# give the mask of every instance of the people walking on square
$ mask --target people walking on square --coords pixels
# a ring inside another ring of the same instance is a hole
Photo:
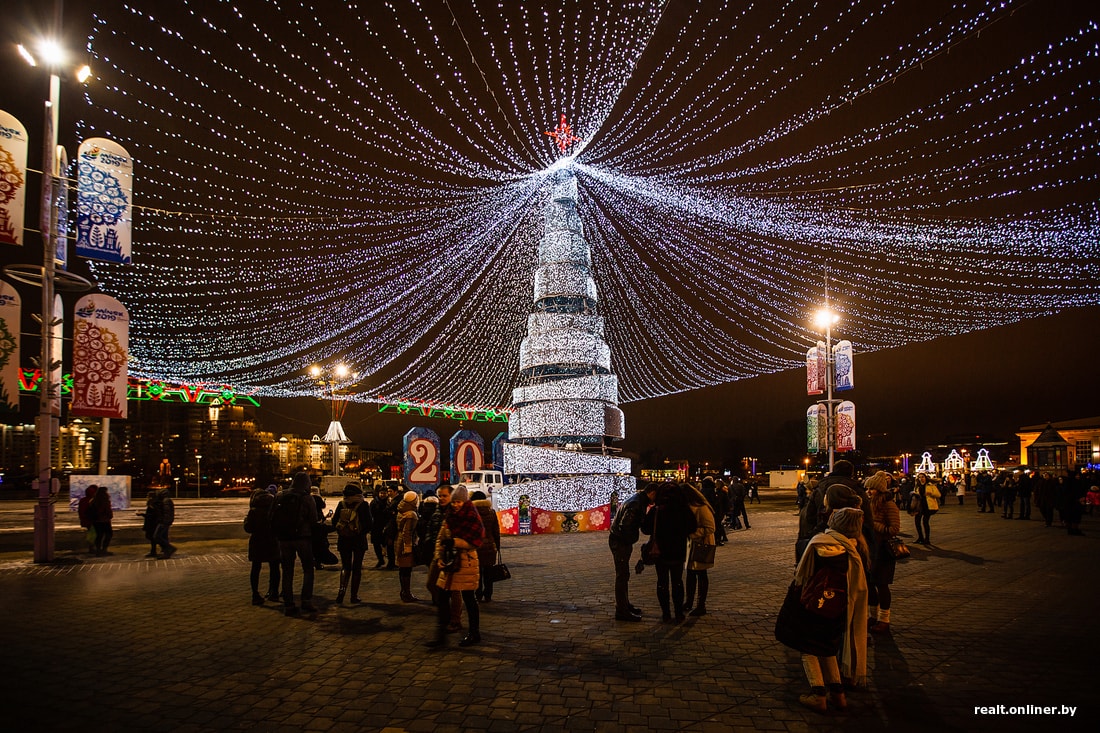
[[[915,520],[915,527],[918,537],[916,543],[930,546],[930,517],[938,511],[941,495],[939,489],[926,473],[921,472],[917,476],[915,490],[919,496],[917,512],[914,516]]]
[[[371,544],[377,559],[375,569],[383,568],[386,563],[385,551],[386,547],[384,535],[388,508],[389,490],[385,485],[380,485],[375,488],[373,497],[369,505],[372,519],[370,537]]]
[[[158,522],[155,505],[156,490],[151,490],[147,492],[145,511],[137,513],[143,520],[142,527],[143,533],[150,545],[150,552],[144,557],[155,559],[158,557],[155,533]]]
[[[867,548],[862,536],[863,512],[856,508],[845,507],[833,511],[829,517],[827,529],[812,538],[795,572],[795,576],[776,620],[775,636],[778,641],[801,653],[803,668],[810,686],[810,692],[799,697],[800,704],[823,714],[830,708],[846,710],[848,705],[844,688],[845,681],[857,687],[865,687],[867,674],[867,633],[868,589],[863,564],[867,555]],[[833,616],[820,615],[804,606],[801,599],[803,590],[815,577],[820,570],[846,580],[846,604]]]
[[[725,517],[728,510],[728,492],[721,481],[717,481],[709,476],[703,479],[700,490],[708,505],[712,510],[715,523],[714,536],[715,545],[723,545],[728,539],[721,519]],[[721,509],[725,505],[725,512]]]
[[[1087,494],[1083,478],[1071,471],[1067,470],[1060,476],[1057,486],[1057,499],[1060,516],[1068,534],[1079,536],[1084,534],[1080,527],[1080,522],[1084,513],[1084,504]]]
[[[168,487],[156,490],[153,503],[153,510],[157,523],[154,532],[154,543],[161,547],[164,559],[170,558],[178,549],[170,543],[169,536],[170,528],[174,522],[175,513],[173,500],[170,495]]]
[[[709,591],[709,580],[708,571],[714,564],[714,556],[716,515],[704,494],[689,484],[681,484],[685,499],[694,517],[696,528],[688,537],[689,543],[686,588],[686,597],[683,609],[685,613],[696,617],[705,615],[707,611],[706,602]],[[698,601],[696,604],[696,590],[698,590]]]
[[[499,520],[491,502],[483,492],[476,491],[471,494],[471,500],[478,512],[483,524],[485,531],[484,541],[478,549],[480,579],[478,588],[475,594],[479,602],[491,602],[493,594],[493,582],[486,573],[496,564],[498,551],[500,547],[500,527]]]
[[[402,500],[402,492],[396,486],[388,492],[383,523],[383,538],[387,560],[385,570],[397,570],[395,544],[398,532],[397,518],[399,511],[399,506]]]
[[[1046,527],[1053,527],[1054,514],[1057,503],[1057,483],[1051,472],[1043,472],[1040,478],[1035,481],[1033,487],[1033,496],[1035,505],[1040,512]]]
[[[282,567],[282,594],[285,616],[298,616],[302,611],[312,613],[317,611],[312,603],[315,569],[313,553],[313,525],[317,523],[316,505],[311,496],[311,482],[308,473],[300,472],[294,475],[290,489],[278,493],[272,508],[272,526],[278,540]],[[302,566],[301,609],[296,605],[293,587],[295,565],[300,559]]]
[[[411,592],[411,578],[414,565],[414,551],[417,538],[417,526],[419,519],[419,495],[414,490],[405,492],[398,506],[397,521],[397,533],[394,544],[400,583],[400,600],[405,603],[420,602]]]
[[[451,596],[460,593],[467,612],[468,632],[458,645],[466,647],[480,643],[480,612],[475,594],[479,577],[479,567],[477,549],[483,542],[485,532],[478,512],[469,500],[467,486],[460,484],[453,488],[437,539],[435,556],[440,568],[437,584],[441,591],[437,605],[437,635],[428,645],[432,647],[446,646],[446,636],[451,620]]]
[[[438,584],[440,573],[439,557],[436,553],[438,536],[445,516],[446,510],[450,503],[452,494],[452,489],[451,485],[443,484],[436,491],[437,507],[432,514],[425,534],[424,541],[429,542],[432,549],[428,563],[426,584],[434,607],[441,602],[442,591]],[[453,593],[450,599],[450,615],[446,633],[455,633],[462,630],[461,618],[462,606],[461,594]]]
[[[687,549],[687,538],[696,528],[695,518],[684,497],[684,490],[677,484],[669,482],[660,486],[652,508],[648,511],[643,521],[642,532],[653,537],[659,550],[659,556],[655,565],[657,577],[656,592],[658,601],[662,611],[662,622],[673,621],[673,610],[677,622],[684,620],[684,567]]]
[[[84,489],[84,494],[78,501],[77,508],[79,525],[85,530],[85,537],[88,550],[88,554],[92,555],[96,554],[96,533],[91,506],[93,500],[98,490],[98,486],[94,485],[90,485]]]
[[[355,483],[348,483],[343,490],[343,497],[334,511],[332,518],[332,524],[337,536],[337,550],[340,557],[341,570],[336,603],[342,605],[350,583],[351,603],[360,603],[359,591],[362,577],[363,563],[372,526],[372,516],[369,504],[365,501],[361,487]]]
[[[994,512],[993,495],[993,478],[988,472],[983,470],[978,475],[976,479],[976,496],[979,509],[979,513]]]
[[[331,512],[326,518],[325,510],[327,505],[324,499],[320,494],[319,487],[313,486],[310,491],[315,504],[317,521],[312,528],[312,537],[315,568],[319,570],[323,569],[325,565],[331,565],[339,563],[339,558],[331,551],[329,538],[329,534],[334,528],[325,521],[333,516]]]
[[[753,478],[748,481],[748,489],[749,499],[748,503],[751,504],[753,503],[760,504],[759,487],[759,482],[757,478]],[[748,524],[746,520],[746,529]]]
[[[101,555],[110,554],[108,550],[113,533],[113,512],[110,495],[106,486],[98,488],[90,503],[89,509],[96,535],[95,542],[95,555]]]
[[[894,491],[890,477],[884,472],[880,471],[865,480],[864,485],[869,497],[875,533],[875,545],[870,549],[871,569],[869,589],[869,622],[873,624],[870,629],[874,633],[889,632],[892,597],[890,586],[894,579],[897,561],[891,548],[891,540],[900,533],[900,513],[894,498]]]
[[[1002,518],[1007,519],[1013,519],[1018,489],[1018,474],[1012,474],[1006,475],[1006,479],[1003,483],[1002,488]]]
[[[1032,505],[1032,498],[1034,482],[1030,471],[1025,469],[1020,472],[1017,483],[1017,498],[1019,503],[1018,520],[1030,520]]]
[[[738,476],[732,476],[730,488],[730,505],[731,503],[730,524],[731,528],[736,529],[741,529],[743,520],[743,528],[747,530],[751,528],[749,524],[746,507],[746,499],[748,496],[748,489]]]
[[[251,563],[250,578],[253,605],[263,605],[265,598],[259,591],[259,581],[263,566],[267,565],[269,569],[268,586],[266,600],[277,601],[279,597],[279,588],[281,572],[278,542],[271,526],[271,510],[278,488],[273,484],[264,489],[255,489],[250,498],[249,509],[244,520],[244,529],[249,535],[248,558]]]
[[[630,561],[634,544],[638,541],[642,525],[648,508],[655,498],[660,484],[650,483],[643,488],[639,487],[635,494],[621,503],[612,521],[609,533],[608,542],[614,562],[615,578],[615,619],[628,622],[639,621],[642,614],[641,610],[631,604],[629,599]]]

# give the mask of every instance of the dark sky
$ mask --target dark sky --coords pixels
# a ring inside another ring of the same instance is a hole
[[[1094,2],[1018,2],[989,16],[981,3],[929,2],[883,11],[880,3],[854,4],[850,12],[796,1],[781,18],[769,3],[747,10],[733,2],[712,17],[693,3],[672,0],[611,115],[591,130],[625,50],[611,44],[630,35],[583,23],[586,14],[543,20],[536,2],[512,5],[503,19],[492,2],[456,2],[457,25],[439,3],[427,4],[432,31],[413,17],[332,7],[341,23],[318,22],[301,3],[276,18],[258,1],[201,5],[132,4],[149,14],[74,0],[65,4],[69,46],[77,49],[93,36],[99,77],[86,100],[74,83],[63,89],[62,141],[74,154],[79,125],[128,142],[139,161],[137,202],[147,206],[218,213],[220,220],[141,213],[132,268],[98,268],[99,281],[131,307],[138,367],[215,378],[298,379],[316,358],[351,356],[381,365],[366,389],[424,389],[410,396],[458,401],[464,390],[501,405],[530,302],[529,256],[499,231],[482,227],[494,209],[446,208],[437,193],[472,195],[484,181],[450,163],[467,158],[499,172],[516,160],[536,166],[550,162],[540,131],[566,106],[593,145],[583,161],[624,174],[615,182],[582,177],[582,204],[624,398],[629,452],[720,460],[746,454],[799,462],[807,398],[801,368],[740,380],[797,361],[813,336],[807,317],[820,302],[827,271],[846,318],[836,334],[856,341],[858,435],[871,452],[911,451],[964,431],[1008,436],[1019,425],[1099,414],[1092,379],[1100,267],[1098,195],[1096,57],[1073,47],[1095,10]],[[0,106],[22,118],[31,132],[31,167],[37,167],[44,81],[15,55],[13,44],[43,26],[50,2],[26,2],[10,11],[0,51]],[[396,448],[405,423],[353,404],[348,429],[362,445]],[[297,231],[231,221],[231,214],[333,211],[351,220]],[[321,402],[269,402],[276,421],[323,422]],[[635,184],[683,182],[693,204],[633,196]],[[430,241],[461,245],[480,235],[486,241],[445,262],[423,249]],[[509,56],[507,24],[525,41],[546,45],[545,54]],[[27,247],[0,253],[2,261],[40,262],[33,234]],[[410,264],[445,275],[405,282],[399,276]],[[86,24],[92,7],[120,28]],[[36,224],[32,173],[27,224]],[[276,325],[288,310],[297,316],[291,328]],[[681,394],[636,399],[686,387]]]

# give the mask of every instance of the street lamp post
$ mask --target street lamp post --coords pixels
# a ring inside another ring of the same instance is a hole
[[[57,244],[57,181],[60,176],[60,161],[63,155],[58,153],[58,134],[61,80],[58,70],[66,64],[64,49],[55,41],[44,41],[39,48],[41,60],[50,70],[49,98],[45,104],[41,194],[39,219],[43,250],[41,272],[32,266],[12,265],[5,268],[6,274],[18,280],[40,286],[42,290],[40,329],[41,340],[38,369],[40,374],[38,387],[39,407],[36,423],[37,453],[37,500],[34,517],[34,547],[33,558],[35,562],[51,562],[54,557],[54,502],[58,493],[52,474],[52,445],[59,428],[57,417],[60,413],[58,387],[53,380],[53,370],[59,366],[53,353],[53,330],[59,323],[54,316],[54,303],[58,281],[56,268]],[[85,290],[91,285],[85,279],[62,271],[61,285],[67,290]],[[32,66],[38,66],[39,59],[20,43],[19,54]],[[86,81],[92,71],[84,65],[76,74],[80,82]],[[60,2],[55,7],[55,32],[60,30]]]
[[[350,442],[342,427],[341,421],[347,405],[345,400],[340,399],[343,390],[358,378],[358,374],[351,372],[347,366],[341,363],[328,370],[319,365],[310,366],[309,374],[322,389],[322,399],[327,393],[330,404],[330,424],[322,440],[331,445],[331,471],[333,476],[339,476],[339,445]]]
[[[836,431],[835,401],[833,397],[833,389],[835,370],[835,362],[832,351],[831,334],[831,327],[839,321],[839,315],[834,313],[826,307],[818,312],[815,319],[816,324],[825,331],[826,345],[826,381],[827,397],[825,401],[826,405],[826,426],[829,472],[833,471],[835,459]]]
[[[196,453],[196,498],[201,498],[201,463],[202,455]]]

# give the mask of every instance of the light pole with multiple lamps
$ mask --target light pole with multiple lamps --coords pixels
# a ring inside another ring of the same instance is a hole
[[[38,385],[39,409],[36,420],[37,456],[37,503],[35,507],[33,558],[35,562],[51,562],[54,557],[54,503],[57,495],[52,474],[52,445],[58,432],[59,398],[59,385],[55,384],[53,373],[60,365],[53,352],[54,329],[61,323],[54,315],[54,302],[57,290],[84,291],[92,286],[86,279],[56,268],[58,237],[57,225],[59,184],[64,149],[59,150],[58,135],[61,78],[59,72],[68,65],[67,54],[56,40],[43,40],[37,47],[37,56],[21,44],[17,47],[20,54],[33,68],[42,65],[50,71],[49,99],[45,102],[45,112],[40,210],[40,230],[43,247],[42,266],[24,265],[10,265],[4,268],[4,273],[18,281],[42,287],[41,327],[41,339],[38,369],[40,376]],[[91,75],[91,69],[85,64],[76,71],[76,79],[83,84]],[[55,7],[55,33],[60,31],[60,2]]]
[[[339,446],[350,442],[342,426],[341,421],[347,406],[347,401],[339,398],[346,389],[358,379],[358,374],[351,371],[345,364],[339,363],[329,369],[316,364],[310,367],[309,374],[321,388],[323,399],[327,395],[330,405],[330,423],[322,441],[331,445],[331,470],[333,476],[339,476]]]
[[[835,408],[838,401],[833,399],[833,388],[835,372],[835,360],[832,351],[831,330],[832,326],[839,322],[840,316],[826,307],[818,311],[815,317],[815,322],[818,327],[824,330],[826,341],[826,385],[827,393],[825,402],[826,408],[826,438],[828,449],[828,457],[829,473],[833,471],[835,459],[836,431],[836,421]]]

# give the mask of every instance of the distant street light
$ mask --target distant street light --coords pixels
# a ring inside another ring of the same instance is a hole
[[[201,498],[201,462],[202,456],[196,453],[196,498]]]
[[[347,406],[347,401],[341,398],[349,387],[358,379],[358,373],[352,372],[344,363],[339,363],[328,369],[318,364],[310,367],[309,374],[321,388],[322,399],[328,398],[330,405],[330,424],[322,441],[331,445],[331,470],[333,476],[339,476],[339,445],[350,442],[342,426],[341,421]]]

